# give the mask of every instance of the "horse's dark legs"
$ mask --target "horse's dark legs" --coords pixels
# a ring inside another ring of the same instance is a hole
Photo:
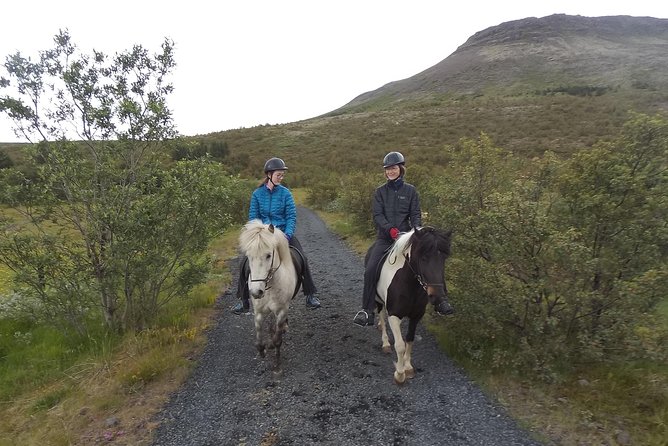
[[[407,332],[406,337],[406,348],[404,354],[404,370],[407,378],[412,378],[415,376],[415,372],[411,362],[412,352],[412,348],[415,337],[416,329],[419,322],[421,318],[410,318]]]
[[[415,338],[416,329],[420,319],[414,318],[409,318],[409,322],[407,331],[406,336],[406,342],[413,342]]]

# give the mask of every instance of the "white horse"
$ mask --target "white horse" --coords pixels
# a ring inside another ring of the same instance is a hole
[[[274,369],[278,370],[280,366],[280,349],[282,342],[282,335],[287,329],[287,319],[289,304],[301,284],[301,275],[296,268],[288,241],[283,232],[272,225],[263,224],[260,220],[252,220],[246,224],[239,238],[240,248],[247,257],[250,274],[248,282],[249,293],[253,300],[255,329],[256,333],[256,347],[260,355],[264,358],[267,348],[276,348],[276,358]],[[263,322],[268,324],[272,342],[263,342]],[[244,270],[239,273],[244,275]]]

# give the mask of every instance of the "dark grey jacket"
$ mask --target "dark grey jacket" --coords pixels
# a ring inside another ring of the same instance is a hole
[[[421,212],[418,193],[414,186],[401,180],[397,183],[388,182],[375,190],[372,207],[373,219],[378,232],[378,237],[383,239],[392,240],[389,234],[391,228],[396,227],[401,232],[405,232],[409,231],[413,228],[421,226]]]

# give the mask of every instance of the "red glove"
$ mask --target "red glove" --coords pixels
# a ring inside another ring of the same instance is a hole
[[[390,237],[394,240],[396,240],[397,239],[399,235],[399,230],[396,228],[394,227],[389,230]]]

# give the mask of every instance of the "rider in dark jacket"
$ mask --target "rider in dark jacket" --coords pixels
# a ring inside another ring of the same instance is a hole
[[[376,291],[376,272],[384,253],[393,243],[400,234],[421,226],[421,212],[418,193],[414,186],[404,181],[405,167],[405,160],[402,154],[398,152],[390,152],[384,157],[383,165],[387,182],[375,190],[372,207],[373,218],[377,231],[377,237],[374,243],[369,249],[364,275],[363,308],[355,316],[353,322],[361,326],[374,326],[374,315]],[[435,312],[444,315],[455,313],[448,300],[444,298],[434,303]]]
[[[272,224],[283,232],[287,238],[290,245],[296,248],[301,253],[304,260],[304,265],[302,287],[305,297],[307,307],[315,309],[322,306],[315,295],[316,288],[312,278],[308,262],[299,241],[294,234],[296,227],[296,209],[292,193],[281,183],[285,173],[288,169],[283,160],[279,158],[272,158],[267,160],[264,167],[265,179],[252,193],[249,211],[249,220],[259,219],[265,224]],[[244,265],[247,259],[243,258],[240,270],[237,294],[240,301],[233,307],[232,312],[236,314],[248,313],[250,309],[249,300],[249,293],[246,274],[244,274]]]

